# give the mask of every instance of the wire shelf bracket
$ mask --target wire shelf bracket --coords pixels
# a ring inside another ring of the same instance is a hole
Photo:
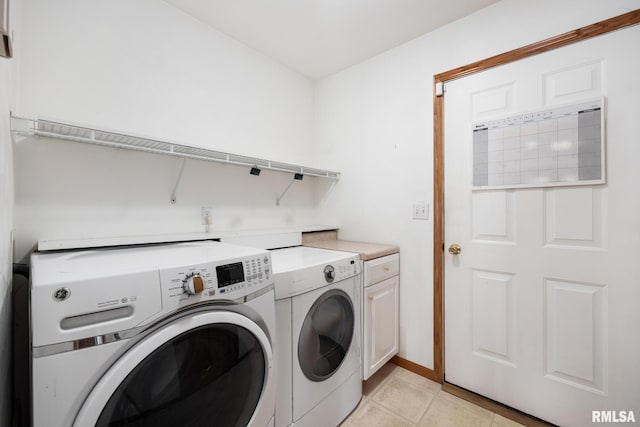
[[[301,173],[295,173],[291,180],[287,186],[281,194],[276,200],[276,205],[279,206],[282,199],[291,187],[293,183],[297,180],[301,181],[303,178],[303,174]]]
[[[183,158],[181,164],[180,169],[174,186],[171,194],[171,198],[170,200],[172,204],[176,204],[177,199],[176,198],[178,188],[182,178],[184,172],[187,159]]]

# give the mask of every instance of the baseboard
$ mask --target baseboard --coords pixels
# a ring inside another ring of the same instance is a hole
[[[439,379],[434,370],[428,368],[403,358],[396,355],[389,361],[392,363],[419,375],[429,379],[433,381],[441,383],[440,379]]]
[[[498,402],[465,389],[446,382],[442,383],[442,390],[455,396],[468,401],[476,405],[519,423],[529,427],[552,427],[554,425],[510,407]]]

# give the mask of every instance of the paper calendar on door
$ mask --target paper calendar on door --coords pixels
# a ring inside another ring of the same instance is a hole
[[[473,157],[473,176],[472,189],[477,190],[503,188],[517,188],[600,184],[605,182],[604,98],[595,100],[545,109],[474,124],[472,129]]]

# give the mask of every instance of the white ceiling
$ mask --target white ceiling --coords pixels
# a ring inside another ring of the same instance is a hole
[[[165,0],[207,24],[256,50],[269,56],[313,80],[320,79],[378,54],[476,11],[498,1],[496,0],[255,0]]]

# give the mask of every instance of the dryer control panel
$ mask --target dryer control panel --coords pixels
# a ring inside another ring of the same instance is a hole
[[[162,270],[160,272],[162,292],[163,312],[198,302],[213,300],[234,300],[241,298],[273,284],[270,253],[265,253],[226,261],[196,264]]]

